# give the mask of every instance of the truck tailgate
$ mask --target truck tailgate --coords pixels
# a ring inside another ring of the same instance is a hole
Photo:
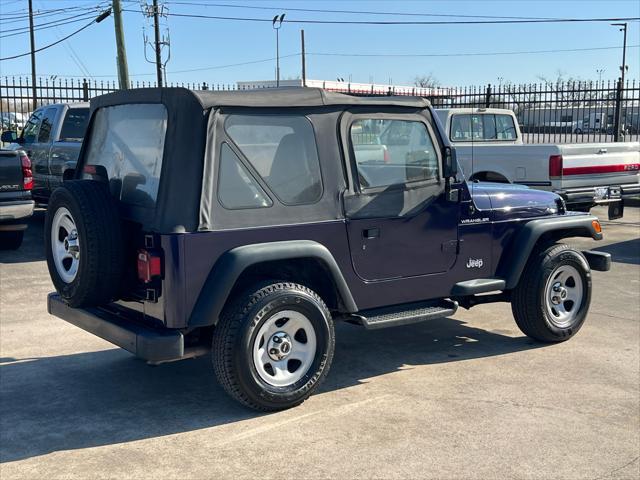
[[[11,192],[21,192],[24,188],[22,167],[20,154],[16,151],[0,150],[0,192],[6,196]]]
[[[617,186],[629,184],[638,184],[640,180],[640,142],[625,142],[622,143],[559,145],[563,160],[561,188],[568,189],[591,186]]]

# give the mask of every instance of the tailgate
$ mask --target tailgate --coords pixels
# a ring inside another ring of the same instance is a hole
[[[562,189],[596,186],[616,186],[628,184],[638,184],[640,180],[640,142],[625,142],[623,143],[611,143],[589,144],[559,145],[563,158],[562,181]]]
[[[21,192],[24,188],[22,166],[20,152],[14,151],[0,150],[0,192],[6,194],[10,192]]]

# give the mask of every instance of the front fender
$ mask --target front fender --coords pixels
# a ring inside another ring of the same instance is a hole
[[[327,268],[330,273],[347,310],[354,313],[358,310],[355,302],[341,271],[332,255],[327,248],[319,243],[308,240],[294,240],[290,241],[273,242],[247,245],[234,248],[222,255],[210,272],[201,291],[189,321],[189,327],[197,327],[213,325],[217,324],[219,316],[236,282],[242,273],[250,266],[261,263],[280,260],[311,258],[321,261]]]
[[[595,224],[599,225],[597,217],[590,215],[569,215],[543,218],[528,221],[515,235],[509,246],[504,251],[496,272],[497,277],[506,279],[506,289],[515,288],[530,256],[539,240],[544,237],[554,240],[571,237],[590,237],[597,241],[603,238],[602,232],[596,230]]]

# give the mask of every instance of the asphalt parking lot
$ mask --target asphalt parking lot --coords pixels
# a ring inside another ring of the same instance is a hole
[[[234,403],[216,383],[207,357],[152,368],[98,338],[46,314],[46,294],[52,290],[42,250],[42,211],[32,220],[23,247],[17,252],[0,252],[0,478],[154,478],[291,478],[584,479],[637,479],[640,472],[640,208],[627,208],[624,219],[605,223],[605,239],[597,247],[612,254],[615,262],[609,273],[594,272],[594,294],[587,324],[574,339],[559,345],[543,345],[530,340],[519,333],[507,304],[486,305],[458,313],[451,319],[371,332],[349,324],[338,325],[336,353],[331,373],[319,393],[298,408],[274,414],[257,414]],[[596,246],[593,241],[582,239],[573,243],[589,248]],[[593,210],[606,219],[605,209]]]

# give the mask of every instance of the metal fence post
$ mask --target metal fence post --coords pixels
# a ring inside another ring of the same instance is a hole
[[[615,105],[614,114],[614,141],[617,142],[623,141],[622,110],[622,80],[620,77],[617,82],[616,89]]]
[[[491,84],[488,84],[486,90],[486,94],[485,107],[488,108],[490,107],[491,101],[492,91]]]
[[[82,87],[83,95],[83,101],[85,102],[89,101],[89,87],[86,79],[83,79]]]

